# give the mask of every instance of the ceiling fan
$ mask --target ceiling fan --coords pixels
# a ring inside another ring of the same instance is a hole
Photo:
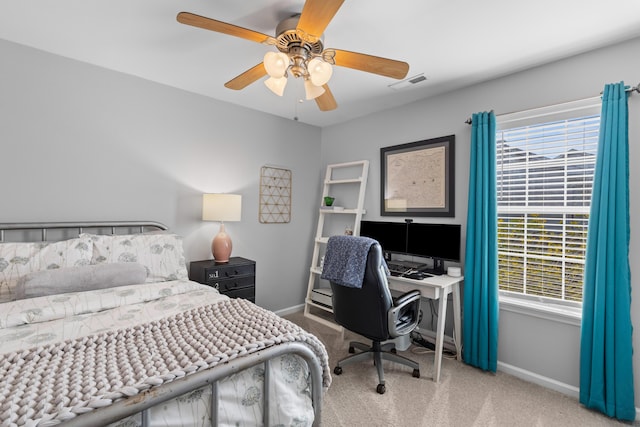
[[[320,110],[329,111],[338,107],[327,83],[332,74],[332,65],[341,66],[397,79],[404,79],[408,73],[409,65],[405,62],[359,53],[324,47],[322,37],[323,32],[345,0],[306,0],[301,13],[286,19],[278,24],[275,37],[217,20],[186,12],[180,12],[177,16],[177,22],[237,37],[264,44],[276,46],[278,52],[271,51],[266,54],[263,61],[227,82],[225,86],[230,89],[239,90],[269,74],[269,79],[265,80],[265,85],[277,95],[282,96],[289,74],[304,79],[306,98],[315,100]]]

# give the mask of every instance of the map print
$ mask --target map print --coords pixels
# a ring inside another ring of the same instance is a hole
[[[414,208],[446,208],[446,150],[444,146],[393,154],[387,156],[387,182],[385,192],[385,206],[388,211],[404,211]]]

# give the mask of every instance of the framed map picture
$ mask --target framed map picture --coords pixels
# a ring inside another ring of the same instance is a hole
[[[441,137],[399,145],[381,148],[381,216],[417,216],[450,217],[455,216],[454,202],[455,176],[454,166],[455,162],[455,135]]]

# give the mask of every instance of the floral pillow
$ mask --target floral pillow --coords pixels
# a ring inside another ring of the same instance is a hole
[[[93,243],[93,249],[92,264],[127,262],[135,262],[143,265],[147,271],[146,283],[175,280],[188,279],[188,275],[183,250],[182,238],[174,234],[166,233],[154,234],[106,235],[81,234],[81,236],[90,238]]]
[[[91,264],[93,244],[87,236],[56,242],[22,242],[0,243],[0,303],[15,300],[16,296],[16,285],[21,277],[32,272],[70,267],[87,265]]]

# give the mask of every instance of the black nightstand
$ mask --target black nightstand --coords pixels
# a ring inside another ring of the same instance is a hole
[[[189,276],[191,280],[216,288],[221,293],[233,298],[244,298],[255,303],[255,261],[239,257],[231,257],[227,263],[217,263],[213,260],[195,261],[190,263],[190,269]]]

